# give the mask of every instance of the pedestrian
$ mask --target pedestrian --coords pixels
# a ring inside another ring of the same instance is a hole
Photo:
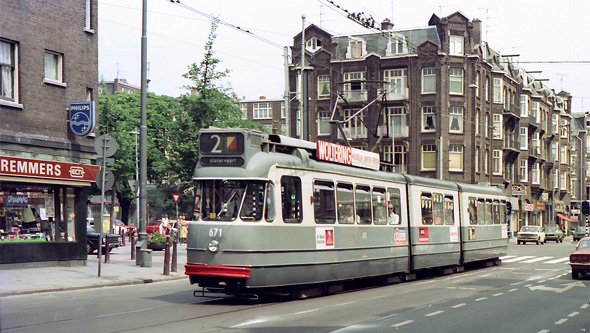
[[[183,215],[179,217],[180,235],[180,242],[182,243],[186,243],[188,230],[188,225],[189,225],[188,221],[185,220],[185,216]]]
[[[169,224],[168,215],[166,214],[164,214],[163,219],[162,217],[161,222],[159,228],[160,234],[163,235],[167,234],[169,228]]]

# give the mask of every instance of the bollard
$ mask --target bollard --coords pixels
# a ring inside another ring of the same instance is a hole
[[[152,267],[152,258],[151,254],[152,250],[150,249],[143,249],[139,248],[138,251],[138,256],[140,263],[139,267]]]
[[[109,234],[106,234],[105,237],[105,241],[104,248],[105,253],[104,262],[106,263],[110,263],[110,249]]]
[[[177,272],[177,242],[178,244],[177,238],[175,238],[173,239],[172,250],[172,255],[171,268],[171,272]]]
[[[170,239],[168,235],[166,238],[165,253],[164,260],[164,264],[163,275],[170,275]]]
[[[134,260],[136,257],[136,252],[134,238],[134,232],[132,229],[129,236],[130,238],[129,243],[130,241],[131,258],[129,259]]]

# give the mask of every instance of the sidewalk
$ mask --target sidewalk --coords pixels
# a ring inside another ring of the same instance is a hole
[[[135,265],[135,260],[131,260],[130,248],[128,243],[127,246],[111,250],[110,263],[104,263],[104,256],[101,263],[101,276],[98,278],[98,262],[96,254],[88,255],[87,266],[62,267],[64,266],[15,269],[0,269],[0,297],[45,292],[72,290],[146,283],[179,279],[188,279],[184,272],[184,266],[186,262],[186,244],[178,244],[177,251],[177,272],[170,272],[169,276],[163,275],[164,267],[164,251],[152,251],[152,267],[140,267]],[[172,258],[172,248],[170,252]]]

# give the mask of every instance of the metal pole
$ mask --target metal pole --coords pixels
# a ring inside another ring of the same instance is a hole
[[[301,47],[301,64],[300,85],[301,89],[300,94],[301,120],[302,125],[301,132],[301,138],[304,140],[309,140],[308,133],[308,126],[307,122],[308,120],[308,116],[306,111],[307,107],[307,99],[306,86],[304,83],[305,51],[305,18],[306,18],[305,14],[302,14],[302,24]]]
[[[147,0],[143,0],[142,17],[141,57],[141,112],[140,135],[140,178],[139,191],[140,207],[139,230],[138,238],[141,251],[139,257],[140,267],[151,266],[151,253],[147,249],[146,217],[147,207],[147,195],[146,191],[147,183],[147,113],[146,109],[147,91],[147,13]]]
[[[286,45],[284,48],[284,57],[285,79],[284,104],[285,104],[285,118],[286,136],[291,137],[291,121],[290,96],[289,73],[288,49]]]

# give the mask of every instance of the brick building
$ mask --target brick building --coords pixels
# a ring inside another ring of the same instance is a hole
[[[115,78],[113,81],[109,81],[99,82],[99,94],[108,95],[112,95],[116,92],[134,93],[141,92],[141,87],[139,87],[129,84],[126,79]]]
[[[93,140],[98,132],[98,106],[93,103],[97,98],[98,86],[97,82],[98,70],[97,0],[77,1],[58,0],[45,2],[17,0],[2,0],[0,4],[0,218],[0,263],[5,267],[21,263],[45,265],[60,264],[69,265],[86,264],[86,246],[87,188],[94,180],[99,168],[90,164],[96,157]]]
[[[344,36],[334,36],[312,24],[305,29],[305,70],[308,88],[309,138],[349,144],[354,147],[380,153],[384,169],[428,177],[471,183],[486,183],[505,186],[512,199],[514,211],[511,227],[513,231],[523,225],[544,225],[562,223],[572,227],[576,222],[571,213],[571,183],[570,156],[571,96],[565,92],[557,93],[516,63],[514,57],[500,54],[481,38],[481,21],[468,19],[460,11],[443,18],[432,15],[426,28],[396,31],[387,19],[382,23],[380,31]],[[293,40],[290,70],[291,102],[290,114],[292,136],[298,136],[300,98],[301,36],[300,32]]]

